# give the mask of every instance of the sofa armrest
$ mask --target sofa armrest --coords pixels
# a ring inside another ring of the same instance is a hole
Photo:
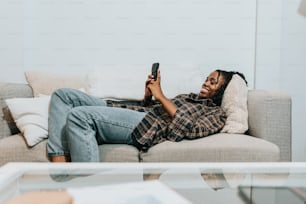
[[[281,92],[260,90],[250,90],[248,94],[249,130],[249,134],[256,137],[261,138],[274,143],[279,146],[280,150],[280,161],[291,161],[291,97],[285,93]]]

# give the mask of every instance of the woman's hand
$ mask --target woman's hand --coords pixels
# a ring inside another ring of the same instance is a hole
[[[148,84],[147,86],[151,92],[152,94],[155,98],[157,100],[161,103],[170,116],[172,117],[174,116],[177,109],[176,105],[165,97],[162,91],[160,83],[161,82],[160,71],[158,70],[157,78],[156,82],[151,74],[152,78],[153,79],[150,79]]]
[[[149,75],[148,79],[146,83],[147,85],[146,84],[146,89],[148,88],[152,96],[153,95],[155,99],[156,100],[160,101],[160,100],[165,97],[163,94],[160,83],[161,81],[160,72],[158,69],[157,78],[155,82],[153,75]],[[147,93],[147,90],[146,91]]]
[[[154,81],[153,76],[154,75],[148,75],[148,77],[145,83],[145,92],[144,99],[151,98],[152,94],[152,93],[148,86],[149,85],[151,80],[153,79]]]

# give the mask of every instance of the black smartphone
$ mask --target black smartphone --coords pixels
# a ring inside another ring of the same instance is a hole
[[[154,63],[152,66],[152,72],[151,70],[153,77],[154,75],[154,80],[157,80],[157,74],[159,67],[159,63]]]

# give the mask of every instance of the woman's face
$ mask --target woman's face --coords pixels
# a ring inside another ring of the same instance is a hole
[[[215,95],[216,91],[223,85],[224,81],[224,80],[223,76],[216,71],[214,71],[208,76],[203,84],[201,89],[200,92],[200,97],[211,98]]]

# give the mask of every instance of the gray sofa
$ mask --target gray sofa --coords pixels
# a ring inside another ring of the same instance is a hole
[[[195,140],[185,140],[176,143],[168,141],[154,146],[147,152],[139,152],[135,147],[121,144],[116,145],[112,144],[100,145],[101,162],[106,162],[262,162],[291,161],[291,98],[287,94],[273,91],[255,90],[250,90],[248,94],[249,130],[247,135],[239,134],[230,134],[220,133],[208,137]],[[1,109],[0,114],[0,166],[8,162],[48,162],[46,154],[46,140],[31,148],[27,147],[15,124],[5,103],[5,99],[16,97],[33,97],[32,89],[26,84],[0,83],[0,105]]]

